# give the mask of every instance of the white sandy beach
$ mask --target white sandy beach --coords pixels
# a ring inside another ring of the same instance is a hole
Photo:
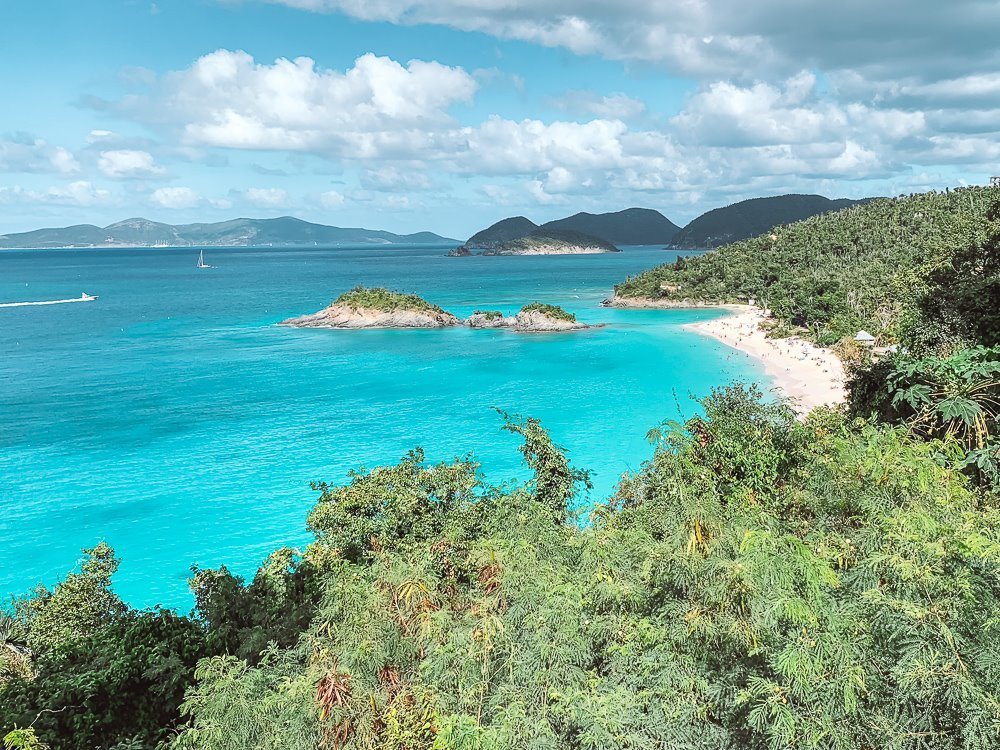
[[[846,398],[844,367],[836,354],[797,337],[782,339],[769,339],[759,325],[767,318],[761,309],[747,306],[727,305],[730,315],[703,323],[689,324],[688,328],[713,337],[737,350],[762,362],[765,370],[774,380],[778,390],[788,397],[799,414],[804,415],[817,406],[844,402]]]

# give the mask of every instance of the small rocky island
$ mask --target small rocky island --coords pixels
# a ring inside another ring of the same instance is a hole
[[[303,328],[355,329],[372,328],[440,328],[460,325],[461,321],[455,316],[415,295],[397,292],[382,288],[367,288],[359,286],[341,295],[328,307],[316,313],[283,321],[280,325]]]
[[[467,319],[466,325],[473,328],[504,328],[519,332],[554,332],[580,330],[594,327],[578,321],[574,315],[557,306],[536,302],[525,306],[514,316],[508,317],[497,311],[477,311]]]
[[[593,327],[578,321],[575,316],[559,307],[538,302],[524,306],[516,315],[508,317],[499,311],[476,311],[465,321],[416,295],[397,292],[382,288],[367,288],[359,286],[341,295],[328,307],[316,313],[283,321],[278,325],[302,328],[346,329],[385,328],[441,328],[465,325],[471,328],[503,328],[518,332],[553,332],[581,330]]]
[[[461,257],[477,254],[485,256],[580,254],[616,253],[622,251],[613,244],[601,238],[571,230],[561,230],[541,228],[529,234],[509,239],[490,241],[475,243],[471,241],[449,253],[450,257]]]

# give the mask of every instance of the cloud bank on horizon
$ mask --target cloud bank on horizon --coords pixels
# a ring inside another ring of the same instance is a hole
[[[572,210],[614,210],[633,205],[655,207],[681,222],[710,207],[755,195],[794,191],[858,197],[985,181],[1000,170],[1000,4],[969,0],[801,1],[677,0],[370,0],[218,0],[208,12],[193,0],[178,0],[167,7],[123,0],[101,0],[131,17],[130,28],[169,38],[171,29],[200,24],[185,44],[187,60],[154,49],[117,51],[108,61],[97,44],[77,90],[63,93],[59,128],[33,112],[49,81],[29,87],[10,79],[4,87],[17,107],[0,137],[0,231],[30,228],[46,217],[94,221],[151,213],[172,221],[245,213],[289,213],[330,223],[365,223],[405,231],[425,228],[460,236],[505,214],[526,213],[539,220]],[[22,10],[7,28],[45,23]]]

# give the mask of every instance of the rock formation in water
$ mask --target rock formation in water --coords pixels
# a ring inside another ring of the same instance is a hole
[[[518,332],[555,332],[581,330],[594,327],[577,321],[576,317],[559,307],[536,302],[522,308],[516,315],[508,317],[497,311],[476,311],[465,323],[472,328],[504,328]]]
[[[516,255],[590,254],[621,252],[616,246],[602,239],[570,230],[540,230],[526,236],[503,242],[482,252],[483,256]]]
[[[593,327],[577,321],[575,316],[556,306],[536,302],[525,306],[514,316],[505,316],[499,311],[476,311],[465,321],[415,295],[396,292],[383,288],[370,288],[358,287],[338,297],[328,308],[315,313],[282,321],[279,325],[304,328],[352,329],[375,328],[441,328],[465,325],[471,328],[503,328],[518,332],[550,332],[580,330]]]
[[[333,328],[350,329],[373,328],[440,328],[460,325],[461,321],[455,316],[415,295],[399,293],[382,288],[373,289],[358,287],[342,295],[328,307],[316,313],[283,321],[281,325],[304,328]]]

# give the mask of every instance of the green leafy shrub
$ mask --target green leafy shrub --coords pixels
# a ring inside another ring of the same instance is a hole
[[[334,545],[345,554],[327,580],[327,595],[298,645],[270,653],[255,667],[225,656],[203,662],[186,706],[191,723],[175,746],[212,749],[328,746],[340,748],[606,748],[690,747],[987,750],[998,743],[1000,664],[995,656],[1000,600],[1000,512],[938,458],[948,442],[913,440],[904,430],[848,421],[833,411],[819,411],[800,424],[783,405],[763,402],[757,393],[732,388],[705,401],[705,415],[658,432],[656,455],[581,527],[568,523],[568,510],[552,512],[574,484],[571,470],[537,423],[507,420],[506,427],[525,437],[524,452],[536,475],[527,488],[502,491],[481,485],[464,462],[428,467],[416,453],[397,466],[358,473],[344,489],[325,488],[312,520],[320,546]]]
[[[852,410],[859,415],[875,414],[882,420],[907,425],[915,435],[928,439],[941,438],[955,440],[966,453],[963,463],[982,479],[1000,485],[1000,347],[980,347],[959,350],[950,356],[913,357],[904,355],[882,361],[857,374],[852,384]]]

